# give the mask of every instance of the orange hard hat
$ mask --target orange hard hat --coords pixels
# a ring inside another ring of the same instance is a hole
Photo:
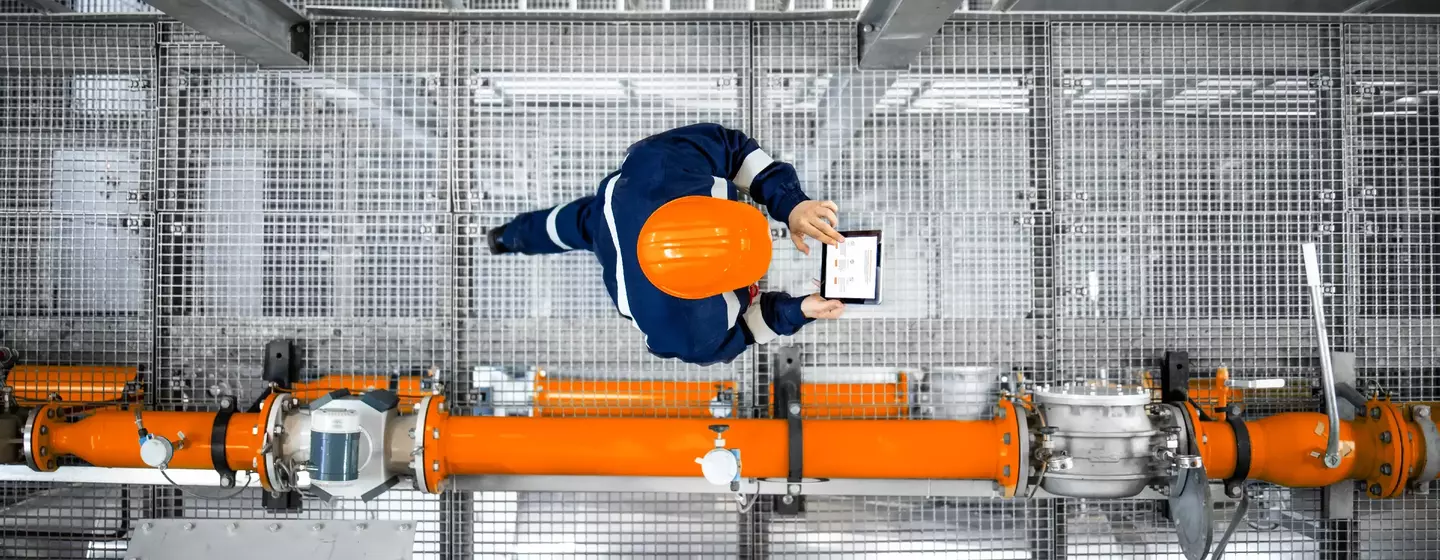
[[[664,293],[683,299],[701,299],[752,285],[766,274],[772,255],[769,222],[757,208],[738,202],[704,196],[687,196],[669,202],[657,209],[645,222],[639,236],[637,254],[640,267],[649,281]]]

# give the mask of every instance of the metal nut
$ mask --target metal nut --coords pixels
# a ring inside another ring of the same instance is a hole
[[[1379,407],[1373,407],[1370,411],[1370,415],[1372,419],[1380,419],[1382,412]]]
[[[44,435],[48,434],[48,426],[42,425],[39,430],[40,434]]]
[[[228,397],[224,397],[220,402],[221,409],[225,408],[229,408],[233,404],[233,400]]]
[[[799,403],[790,403],[787,409],[790,416],[799,416],[801,412],[801,407]]]
[[[1393,437],[1390,431],[1383,431],[1380,435],[1380,440],[1384,443],[1391,443]]]
[[[232,534],[238,532],[239,527],[239,523],[232,522],[227,525],[227,531]]]
[[[795,499],[792,495],[784,495],[781,499],[782,503],[789,505],[794,503]]]
[[[406,523],[398,526],[398,530],[403,532],[404,531],[410,531],[412,527],[410,524]]]
[[[39,455],[43,457],[48,455],[48,451],[47,447],[43,446],[41,446],[39,450]]]
[[[1005,478],[1011,476],[1012,471],[1010,465],[1005,465],[1002,470],[1002,474]]]
[[[270,431],[272,435],[282,435],[284,431],[283,426],[278,424],[273,426]]]
[[[439,472],[440,468],[440,464],[437,460],[432,462],[432,471],[437,472]]]
[[[1426,406],[1414,406],[1414,415],[1424,418],[1428,418],[1431,412],[1430,407]]]
[[[798,484],[788,484],[786,490],[788,495],[799,495],[801,492],[801,486]]]
[[[1011,442],[1011,434],[1007,432],[1002,435],[1002,443],[1008,446]]]
[[[268,526],[268,530],[271,532],[277,532],[281,529],[281,525],[278,523],[273,523]]]
[[[415,439],[416,432],[415,428],[411,427],[413,428],[408,429],[407,434],[410,439]]]
[[[324,529],[324,525],[320,523],[315,523],[309,528],[313,532],[318,532]]]
[[[437,428],[432,428],[432,439],[434,439],[438,440],[440,437],[440,431],[437,426]]]
[[[1388,463],[1383,463],[1380,468],[1381,475],[1389,476],[1393,473],[1393,469],[1392,465]]]
[[[1243,489],[1238,485],[1228,485],[1226,488],[1226,492],[1229,497],[1234,498],[1238,498],[1242,496]]]
[[[368,524],[364,523],[357,523],[354,527],[355,532],[360,532],[364,531],[368,529]]]
[[[1369,487],[1369,492],[1377,496],[1381,494],[1382,490],[1381,486],[1377,482]]]
[[[149,522],[142,524],[142,530],[147,533],[153,530],[154,526],[154,524]]]
[[[190,522],[188,522],[182,525],[182,529],[185,531],[191,531],[195,529],[195,524]]]

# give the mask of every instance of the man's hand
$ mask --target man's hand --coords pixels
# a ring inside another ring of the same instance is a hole
[[[832,201],[822,201],[807,200],[794,207],[788,219],[791,240],[802,253],[809,255],[810,251],[804,240],[806,236],[816,239],[823,243],[834,246],[844,241],[844,237],[837,232],[838,222],[838,206]]]
[[[837,319],[842,315],[845,309],[844,303],[836,300],[828,300],[823,298],[818,294],[811,294],[802,301],[801,309],[804,316],[811,319]]]

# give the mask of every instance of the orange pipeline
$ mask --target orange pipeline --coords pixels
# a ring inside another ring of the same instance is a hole
[[[98,411],[72,423],[42,415],[32,434],[38,463],[63,455],[73,455],[95,466],[112,467],[147,467],[140,458],[137,428],[133,411],[107,409]],[[164,437],[177,445],[169,467],[187,469],[213,469],[211,454],[211,438],[215,412],[142,412],[143,423],[150,433]],[[252,469],[251,461],[259,448],[260,437],[251,432],[260,422],[260,415],[253,413],[236,413],[229,420],[225,443],[227,462],[231,469],[248,470]],[[178,435],[183,432],[183,443]]]
[[[111,366],[77,366],[17,365],[5,376],[5,383],[12,389],[14,397],[23,405],[55,401],[71,404],[106,402],[116,402],[125,398],[127,385],[136,384],[138,378],[137,367]],[[142,395],[137,384],[133,397]]]
[[[711,405],[719,393],[728,392],[731,397],[729,406],[732,417],[738,415],[734,398],[736,385],[732,382],[637,380],[605,380],[553,378],[540,371],[534,383],[534,411],[536,416],[546,417],[581,416],[712,418]]]
[[[909,391],[905,373],[900,373],[895,383],[810,383],[802,384],[801,392],[802,414],[810,418],[904,418],[909,416]],[[775,402],[773,385],[770,389],[770,402]]]
[[[313,401],[337,389],[347,389],[354,395],[377,389],[390,389],[391,377],[384,375],[367,375],[333,374],[308,381],[294,383],[292,387],[285,391],[300,401]],[[401,405],[407,409],[417,403],[432,392],[424,387],[423,377],[411,375],[400,377],[394,391],[399,398]]]
[[[743,477],[784,478],[788,474],[787,421],[767,419],[718,420],[706,419],[455,417],[432,409],[440,439],[426,442],[426,462],[439,461],[426,469],[427,487],[438,488],[438,480],[450,475],[510,474],[630,476],[697,476],[695,459],[714,447],[715,435],[707,427],[721,423],[730,427],[723,433],[728,448],[740,450]],[[1002,402],[1003,413],[993,420],[975,421],[929,420],[806,420],[803,424],[804,476],[813,478],[956,479],[996,480],[1011,493],[1018,481],[1020,450],[1013,404]]]

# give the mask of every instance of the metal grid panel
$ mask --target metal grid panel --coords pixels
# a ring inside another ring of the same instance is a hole
[[[723,496],[652,493],[591,492],[577,493],[519,492],[482,492],[475,494],[473,505],[474,556],[478,558],[580,558],[603,559],[638,558],[735,558],[741,548],[733,499]]]
[[[1033,532],[1041,516],[1048,514],[1048,509],[1035,506],[1043,503],[1013,503],[984,499],[968,499],[827,497],[807,499],[805,514],[800,516],[760,515],[770,523],[768,553],[770,558],[980,558],[1013,559],[1031,558],[1037,546],[1048,547],[1049,534]]]
[[[851,306],[842,321],[812,325],[787,342],[805,347],[807,365],[834,371],[857,368],[892,368],[920,374],[932,392],[926,412],[937,417],[970,417],[992,400],[1002,373],[1014,370],[1036,374],[1049,361],[1047,255],[1036,251],[1047,236],[1048,214],[1040,207],[1029,170],[1035,122],[1027,117],[1036,91],[1034,75],[1044,59],[1042,24],[955,23],[946,26],[908,72],[858,72],[854,67],[853,26],[844,22],[758,23],[755,80],[756,126],[753,134],[779,159],[794,162],[811,197],[837,201],[843,230],[881,229],[885,236],[884,302],[876,306]],[[783,240],[777,243],[767,286],[799,294],[813,292],[820,265],[818,247],[808,259]]]
[[[484,233],[520,212],[541,209],[596,193],[600,180],[619,165],[629,144],[669,128],[697,122],[716,122],[741,129],[745,127],[749,27],[739,23],[517,23],[461,24],[457,29],[460,88],[457,106],[465,108],[464,132],[458,141],[456,199],[458,215],[457,272],[459,367],[463,370],[499,368],[517,377],[498,378],[476,371],[472,383],[455,390],[467,400],[478,399],[480,391],[494,391],[496,401],[524,403],[531,397],[534,368],[544,368],[550,378],[604,380],[615,394],[626,395],[645,390],[642,379],[745,383],[754,360],[748,354],[729,364],[703,368],[654,357],[645,352],[642,334],[619,317],[600,280],[600,267],[592,254],[580,252],[546,257],[491,256],[484,247]],[[655,413],[669,415],[682,412],[662,401]]]
[[[1433,400],[1440,396],[1440,351],[1440,300],[1436,242],[1440,221],[1435,190],[1440,164],[1440,26],[1416,24],[1346,24],[1344,35],[1346,128],[1347,201],[1351,210],[1346,239],[1352,254],[1348,276],[1355,295],[1351,309],[1355,318],[1357,362],[1361,377],[1405,400]],[[1440,548],[1440,533],[1435,530],[1440,514],[1440,500],[1424,495],[1382,502],[1365,500],[1357,504],[1359,551],[1369,558],[1418,558],[1434,556]]]
[[[1094,375],[1099,368],[1121,368],[1121,376],[1149,367],[1164,349],[1189,350],[1198,367],[1210,369],[1227,363],[1239,377],[1282,376],[1308,384],[1318,366],[1301,262],[1300,243],[1319,242],[1335,338],[1343,346],[1345,318],[1338,317],[1343,255],[1339,251],[1341,221],[1337,26],[1329,24],[1056,24],[1054,30],[1056,228],[1059,329],[1058,368],[1069,376]]]
[[[7,77],[0,85],[0,180],[8,186],[0,195],[0,211],[38,211],[134,214],[148,212],[152,194],[154,117],[155,113],[153,27],[148,25],[0,24],[0,69]]]

